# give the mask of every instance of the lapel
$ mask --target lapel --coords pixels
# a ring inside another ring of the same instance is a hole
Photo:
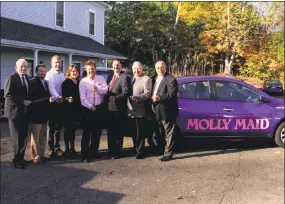
[[[17,82],[20,86],[23,92],[24,92],[24,88],[22,82],[22,80],[19,74],[16,72],[15,74],[17,81]],[[25,75],[25,77],[26,77],[26,76]],[[27,86],[27,88],[28,88],[28,87]]]
[[[159,93],[160,90],[163,85],[166,81],[166,78],[168,74],[166,72],[158,88],[156,93]]]
[[[139,87],[142,81],[143,75],[139,76],[141,77],[137,77],[135,83],[133,85],[134,89]]]
[[[36,78],[37,80],[40,85],[40,86],[42,90],[42,91],[46,92],[47,91],[47,87],[45,87],[44,88],[44,86],[41,80],[37,77]],[[48,82],[44,81],[45,85],[46,86],[46,84]]]

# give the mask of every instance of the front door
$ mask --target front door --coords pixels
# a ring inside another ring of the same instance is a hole
[[[217,95],[217,106],[219,117],[225,125],[226,130],[223,132],[227,135],[232,136],[266,136],[270,133],[271,112],[271,108],[268,103],[260,102],[260,98],[259,94],[244,85],[235,82],[227,81],[215,81],[215,87]]]

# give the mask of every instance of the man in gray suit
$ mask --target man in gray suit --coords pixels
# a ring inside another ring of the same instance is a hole
[[[134,147],[136,151],[135,159],[143,159],[143,152],[145,144],[145,140],[147,132],[147,125],[148,119],[147,119],[150,108],[149,105],[149,101],[151,97],[152,82],[151,79],[143,74],[143,68],[141,62],[135,61],[132,66],[132,69],[134,76],[131,81],[132,87],[127,103],[128,109],[128,117],[133,118],[136,126],[136,133],[133,137]]]
[[[15,168],[20,169],[24,169],[25,165],[24,156],[27,143],[28,133],[27,107],[31,104],[31,101],[27,100],[29,87],[29,81],[27,75],[27,70],[28,64],[25,59],[19,59],[16,63],[15,70],[17,71],[11,75],[6,79],[4,89],[5,104],[4,113],[4,117],[8,118],[9,125],[11,137],[13,142],[14,154],[14,158],[12,161]]]

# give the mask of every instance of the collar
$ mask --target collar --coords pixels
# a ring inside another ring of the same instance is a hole
[[[57,71],[53,68],[52,67],[50,71],[53,73],[60,73],[60,71]]]

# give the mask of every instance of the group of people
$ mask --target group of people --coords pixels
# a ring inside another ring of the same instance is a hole
[[[8,120],[14,151],[13,166],[18,169],[24,169],[26,162],[24,156],[27,143],[29,126],[31,130],[31,160],[37,164],[46,162],[45,151],[46,142],[48,143],[50,159],[55,159],[61,156],[68,158],[75,158],[79,156],[75,149],[75,134],[78,122],[80,118],[83,131],[81,143],[81,162],[90,162],[92,158],[97,157],[102,131],[106,127],[109,155],[114,159],[122,157],[124,131],[127,127],[125,122],[128,116],[133,122],[135,131],[133,136],[135,155],[135,159],[143,159],[144,155],[145,140],[147,133],[149,118],[154,118],[161,136],[165,137],[166,144],[164,154],[160,161],[167,161],[172,160],[178,112],[177,94],[178,88],[176,79],[166,71],[166,65],[164,61],[158,61],[155,65],[156,75],[151,78],[143,74],[143,68],[142,63],[137,61],[132,64],[133,75],[122,72],[122,64],[118,59],[112,62],[113,73],[108,76],[107,80],[102,76],[96,74],[96,64],[92,61],[86,61],[85,66],[86,76],[79,80],[79,72],[74,64],[70,65],[65,75],[61,71],[61,57],[56,55],[51,58],[51,68],[48,72],[44,63],[36,66],[36,77],[30,79],[27,75],[27,61],[23,59],[17,60],[15,68],[16,72],[7,78],[4,90],[5,104],[4,113]],[[62,129],[64,129],[64,136],[65,152],[60,149],[60,137]]]

